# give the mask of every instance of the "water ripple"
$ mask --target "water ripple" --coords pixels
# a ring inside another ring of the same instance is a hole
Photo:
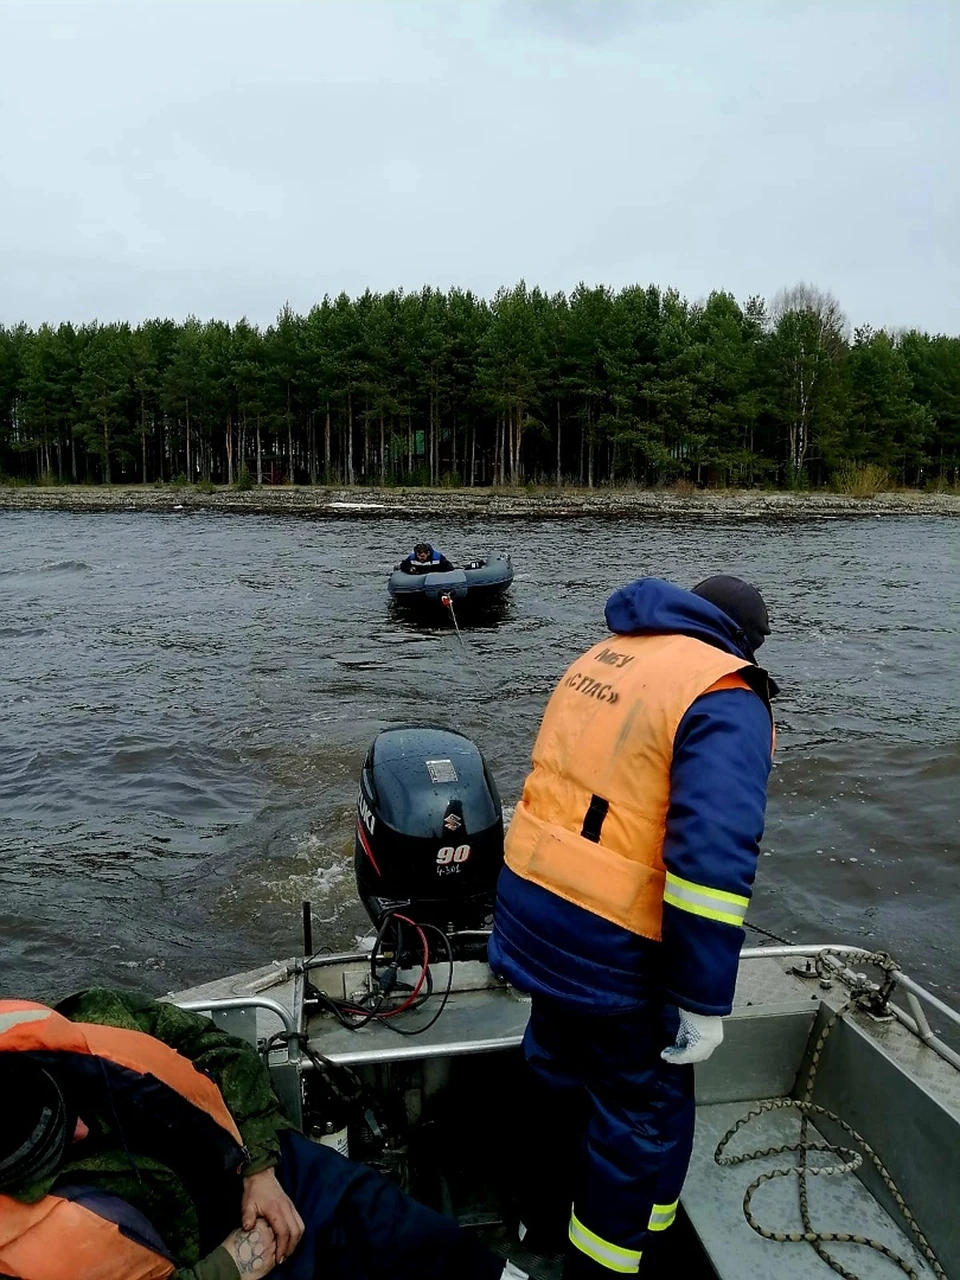
[[[98,515],[23,512],[0,519],[0,687],[5,705],[0,741],[0,925],[8,990],[47,997],[95,980],[165,990],[297,951],[300,898],[311,897],[331,946],[350,945],[364,920],[353,893],[350,861],[356,781],[365,750],[378,729],[401,722],[443,722],[477,739],[508,803],[519,793],[544,703],[562,670],[602,632],[603,601],[622,582],[647,572],[689,583],[722,570],[756,579],[768,598],[775,633],[762,653],[784,690],[778,705],[779,748],[752,919],[787,938],[837,936],[883,944],[948,991],[960,989],[955,933],[960,901],[960,574],[953,524],[912,519],[770,523],[684,520],[436,521],[428,531],[402,518],[312,523],[262,517]],[[425,534],[458,560],[492,547],[511,550],[518,577],[499,616],[457,637],[444,622],[423,626],[393,608],[384,585],[400,551]]]

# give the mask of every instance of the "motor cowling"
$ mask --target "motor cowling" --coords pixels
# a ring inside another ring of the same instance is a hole
[[[433,726],[409,726],[382,731],[370,746],[361,773],[357,809],[355,868],[359,896],[377,928],[389,913],[399,911],[416,922],[433,924],[448,933],[483,927],[492,913],[497,879],[503,860],[504,837],[501,801],[481,752],[470,739],[456,732]]]

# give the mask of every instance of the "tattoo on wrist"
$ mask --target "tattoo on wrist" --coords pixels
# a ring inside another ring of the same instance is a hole
[[[268,1243],[260,1227],[255,1227],[249,1231],[241,1231],[237,1238],[235,1246],[235,1258],[240,1274],[245,1275],[256,1274],[264,1264]]]

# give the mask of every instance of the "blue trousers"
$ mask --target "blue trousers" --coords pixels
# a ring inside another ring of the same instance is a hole
[[[663,1048],[674,1040],[678,1023],[677,1010],[658,1001],[627,1015],[600,1016],[572,1013],[535,996],[524,1042],[525,1059],[532,1072],[532,1104],[528,1113],[528,1203],[533,1204],[530,1227],[551,1229],[565,1216],[571,1241],[564,1280],[612,1280],[613,1276],[638,1272],[647,1235],[671,1225],[692,1150],[694,1123],[693,1067],[669,1065],[659,1057]]]
[[[498,1280],[504,1264],[448,1218],[414,1201],[382,1174],[292,1132],[282,1134],[282,1157],[276,1175],[305,1222],[304,1236],[292,1256],[274,1271],[282,1280]]]

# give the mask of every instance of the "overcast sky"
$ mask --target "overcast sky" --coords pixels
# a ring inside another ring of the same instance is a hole
[[[693,300],[721,287],[743,299],[804,280],[835,293],[852,321],[960,333],[960,0],[338,0],[0,0],[0,323],[198,315],[269,322],[286,300],[302,311],[328,293],[460,285],[487,295],[522,278],[552,291],[587,283],[674,285]]]

